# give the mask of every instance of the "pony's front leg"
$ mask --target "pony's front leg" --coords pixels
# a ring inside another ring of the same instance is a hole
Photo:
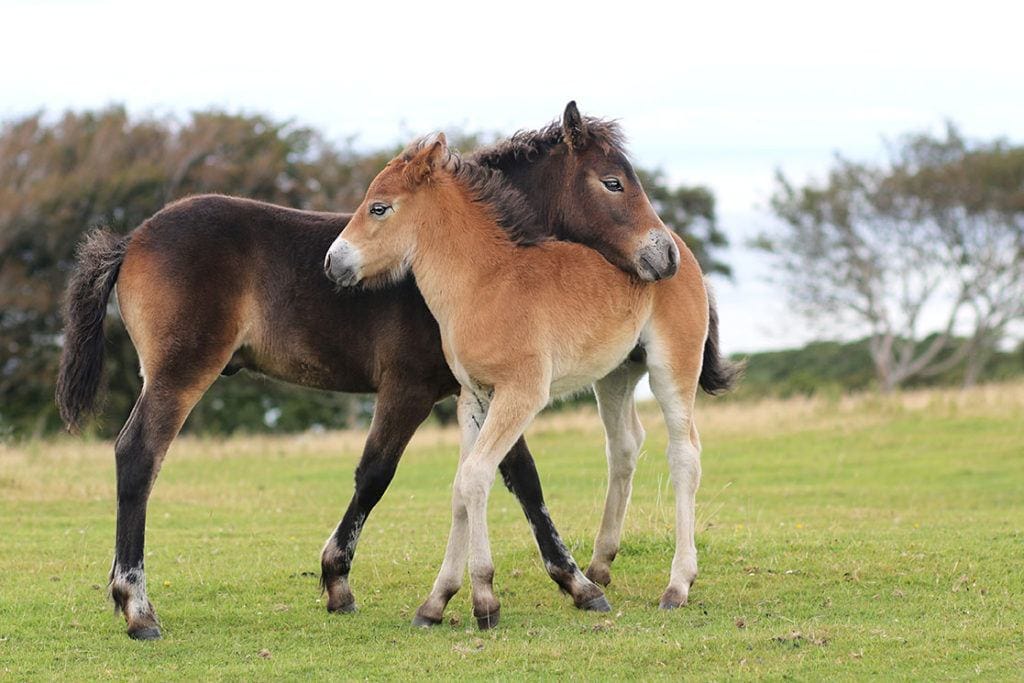
[[[469,536],[469,572],[472,585],[473,610],[480,630],[496,626],[499,620],[500,606],[493,590],[494,569],[491,554],[486,521],[487,502],[499,463],[532,420],[547,402],[547,386],[542,389],[497,387],[479,436],[469,455],[460,466],[455,485],[464,503],[467,512]]]
[[[461,587],[468,554],[468,520],[465,506],[459,488],[455,484],[452,495],[452,522],[443,562],[430,594],[417,611],[413,621],[413,626],[426,627],[441,624],[446,605]],[[478,396],[464,388],[460,394],[457,404],[457,414],[461,432],[460,457],[456,475],[457,483],[459,470],[475,443],[487,413],[488,399],[482,395]]]
[[[356,611],[356,602],[349,584],[349,575],[363,524],[390,484],[406,447],[414,432],[430,413],[435,397],[429,392],[418,391],[416,386],[389,386],[379,391],[373,418],[363,453],[355,472],[355,491],[343,518],[325,544],[321,558],[321,585],[328,595],[327,611],[345,613]]]

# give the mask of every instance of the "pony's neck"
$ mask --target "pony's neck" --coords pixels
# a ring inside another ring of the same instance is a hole
[[[417,243],[411,266],[412,272],[427,305],[442,326],[463,307],[473,306],[474,296],[512,257],[516,247],[498,224],[490,209],[471,199],[463,188],[449,182],[447,187],[436,190],[442,192],[429,216],[418,228]]]

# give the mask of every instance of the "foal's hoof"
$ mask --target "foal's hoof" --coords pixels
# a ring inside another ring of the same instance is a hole
[[[579,605],[579,609],[586,611],[605,612],[611,612],[611,606],[605,595],[600,595]]]
[[[500,609],[496,609],[496,610],[485,615],[476,617],[479,630],[487,630],[495,627],[499,624]]]
[[[137,629],[128,631],[128,636],[134,640],[157,640],[161,638],[161,633],[159,627],[155,626],[148,626]]]
[[[667,610],[675,609],[687,605],[688,596],[677,589],[669,588],[662,596],[659,603],[660,609]]]
[[[585,572],[585,576],[591,581],[602,586],[607,587],[611,582],[611,578],[610,569],[606,567],[602,567],[590,565]]]
[[[422,614],[417,613],[412,620],[412,626],[418,628],[429,628],[440,625],[444,619],[435,619],[421,615]]]

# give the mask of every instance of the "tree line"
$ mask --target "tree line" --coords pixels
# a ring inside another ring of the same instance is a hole
[[[746,382],[738,397],[874,388],[889,391],[905,386],[974,382],[1024,374],[1024,346],[1018,336],[1024,324],[1024,148],[1002,139],[972,142],[950,124],[941,135],[909,134],[889,145],[886,161],[868,164],[837,155],[825,179],[795,183],[780,172],[768,207],[775,221],[755,244],[773,261],[777,279],[794,309],[826,337],[863,335],[856,343],[816,342],[803,349],[750,355]],[[211,192],[238,195],[310,210],[346,211],[357,205],[371,179],[400,148],[359,149],[352,138],[335,142],[313,128],[262,116],[201,110],[185,117],[130,116],[120,107],[50,116],[40,112],[0,124],[0,436],[54,433],[61,427],[51,396],[61,344],[61,298],[79,238],[99,224],[127,233],[168,202],[189,195]],[[217,381],[190,416],[185,431],[225,434],[235,431],[285,431],[346,427],[369,418],[373,399],[298,388],[244,373]],[[706,273],[730,274],[722,255],[728,245],[717,219],[714,194],[707,187],[672,184],[658,168],[637,170],[657,212],[692,247]],[[136,354],[112,305],[107,325],[106,418],[95,426],[96,433],[109,436],[125,418],[140,388]],[[466,152],[495,138],[491,133],[454,134],[453,144]],[[438,416],[450,419],[451,410],[442,406]]]
[[[347,211],[358,205],[371,179],[402,146],[365,151],[354,144],[354,137],[338,143],[313,128],[262,116],[201,110],[186,117],[130,116],[119,106],[96,111],[68,112],[54,118],[41,112],[5,122],[0,129],[0,435],[40,435],[61,429],[53,400],[53,387],[62,340],[60,311],[64,285],[74,264],[74,250],[85,231],[101,225],[127,233],[172,200],[199,193],[233,194],[310,210]],[[373,398],[341,395],[290,386],[243,372],[240,376],[219,379],[192,413],[185,431],[224,434],[237,430],[262,431],[345,427],[369,417]],[[716,220],[714,195],[705,187],[672,185],[658,169],[638,169],[657,211],[693,248],[706,271],[728,273],[728,267],[719,257],[727,241]],[[141,387],[135,351],[112,305],[107,323],[106,416],[94,429],[107,437],[123,422]],[[466,152],[495,138],[493,134],[465,133],[452,136],[453,145]]]

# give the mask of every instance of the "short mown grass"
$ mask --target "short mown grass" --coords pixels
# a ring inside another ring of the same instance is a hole
[[[164,625],[162,642],[130,642],[107,597],[106,580],[113,544],[114,476],[111,444],[63,439],[0,447],[0,678],[41,679],[496,678],[575,676],[597,678],[953,678],[1018,679],[1024,676],[1024,385],[1002,385],[967,392],[921,392],[890,398],[770,401],[757,404],[704,401],[700,407],[704,478],[697,501],[701,574],[686,608],[669,613],[656,609],[672,557],[672,494],[664,461],[664,432],[655,406],[644,407],[648,438],[638,471],[622,550],[614,565],[610,614],[579,613],[546,577],[518,505],[497,486],[488,512],[503,621],[497,630],[481,633],[474,628],[467,586],[451,603],[444,626],[425,632],[408,626],[414,609],[429,589],[445,547],[456,435],[430,427],[416,437],[391,488],[366,526],[352,578],[360,609],[353,615],[327,615],[317,585],[320,548],[348,502],[361,433],[209,441],[184,437],[172,447],[151,500],[146,561],[150,594]],[[593,411],[545,416],[528,433],[555,520],[580,563],[587,562],[601,512],[605,479],[602,432]]]

